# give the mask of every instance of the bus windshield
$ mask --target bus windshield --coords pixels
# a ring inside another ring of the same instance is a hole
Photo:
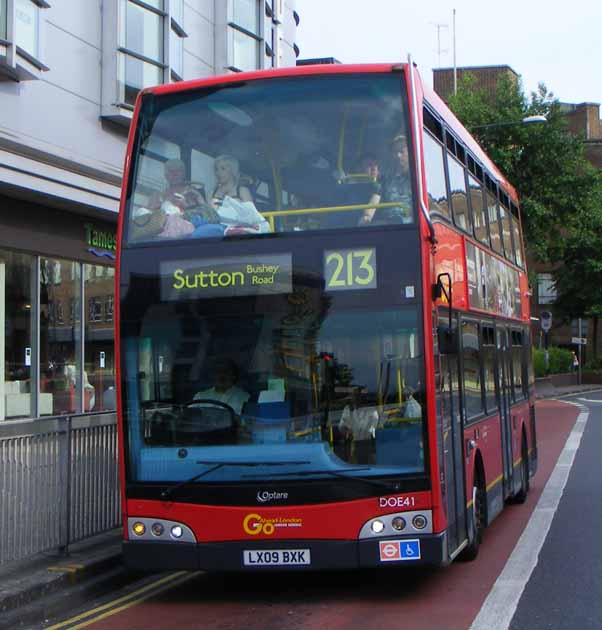
[[[231,308],[231,300],[160,303],[148,307],[142,319],[125,324],[121,350],[124,354],[124,424],[129,446],[129,477],[134,482],[180,482],[199,474],[198,483],[272,481],[347,473],[352,476],[418,475],[425,472],[423,358],[418,306],[379,310],[359,308],[334,309],[308,287],[296,286],[289,295],[236,298],[237,309]]]
[[[140,111],[127,204],[126,239],[129,244],[174,240],[267,234],[271,233],[415,223],[415,213],[410,172],[407,102],[402,73],[366,73],[251,80],[161,95],[144,95]]]

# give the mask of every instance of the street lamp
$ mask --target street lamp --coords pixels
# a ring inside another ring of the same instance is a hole
[[[548,122],[546,117],[542,115],[533,115],[522,118],[524,119],[517,121],[504,122],[492,123],[482,125],[478,125],[470,127],[470,131],[478,129],[490,128],[506,126],[517,125],[528,125],[546,123]]]

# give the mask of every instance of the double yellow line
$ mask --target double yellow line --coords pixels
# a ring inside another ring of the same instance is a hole
[[[200,571],[191,572],[179,571],[159,579],[119,598],[48,627],[44,630],[76,630],[87,627],[96,622],[121,612],[163,592],[186,582],[200,575]]]

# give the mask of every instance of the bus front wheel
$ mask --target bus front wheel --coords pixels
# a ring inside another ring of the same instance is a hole
[[[481,542],[486,521],[486,496],[481,476],[478,470],[475,469],[472,496],[472,519],[471,532],[469,532],[469,540],[468,544],[459,557],[463,561],[474,561],[478,555]]]

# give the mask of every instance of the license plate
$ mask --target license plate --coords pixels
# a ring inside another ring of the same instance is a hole
[[[299,565],[311,565],[311,557],[309,549],[271,549],[269,550],[243,550],[243,564],[246,566],[266,566]]]

